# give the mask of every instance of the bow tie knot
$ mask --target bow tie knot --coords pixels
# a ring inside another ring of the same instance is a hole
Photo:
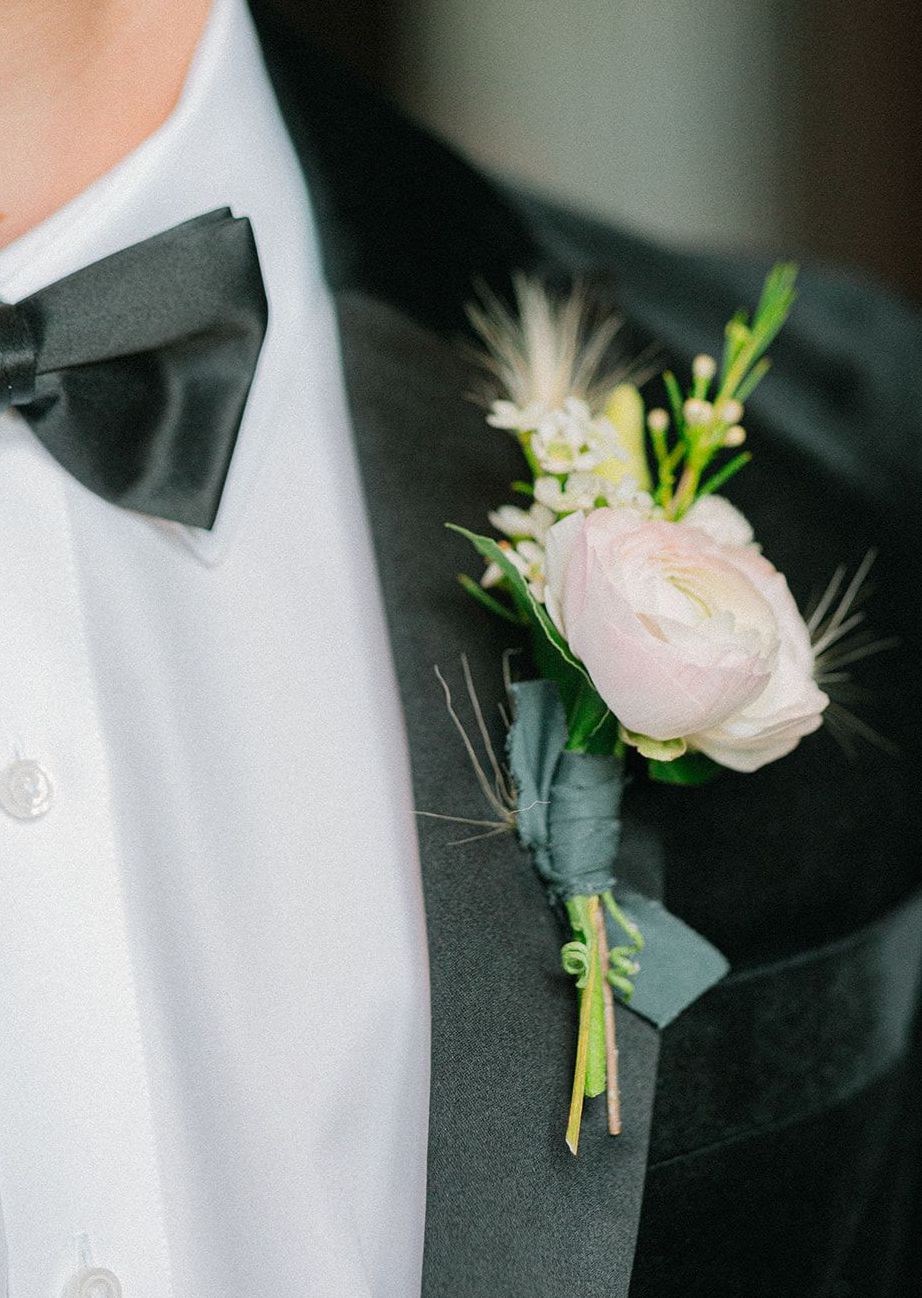
[[[0,415],[11,406],[26,405],[32,402],[35,396],[37,353],[31,329],[24,313],[15,305],[0,303]]]

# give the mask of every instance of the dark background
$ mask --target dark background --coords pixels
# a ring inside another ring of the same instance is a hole
[[[797,255],[813,253],[877,273],[892,286],[920,302],[922,295],[922,100],[919,89],[922,60],[922,7],[907,0],[804,0],[786,57],[799,63],[799,74],[783,108],[789,128],[790,163],[786,163],[782,245],[769,250]],[[322,5],[313,0],[271,0],[275,7],[296,20],[318,44],[331,50],[403,104],[414,104],[414,78],[423,73],[408,66],[403,46],[408,22],[413,22],[425,0],[342,0]],[[626,0],[617,7],[619,19],[627,22],[645,0]],[[521,7],[523,19],[529,15],[528,0],[497,0]]]

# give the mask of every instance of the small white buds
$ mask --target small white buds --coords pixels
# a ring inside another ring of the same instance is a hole
[[[746,433],[744,428],[740,424],[735,424],[726,430],[723,440],[723,446],[728,447],[737,447],[742,445],[746,439]]]
[[[743,406],[738,400],[730,399],[721,403],[717,410],[717,416],[720,421],[729,425],[738,424],[743,416]]]
[[[694,359],[692,363],[692,373],[694,378],[707,383],[713,379],[716,373],[717,367],[715,359],[711,356],[707,354],[699,354]]]
[[[655,408],[650,410],[647,416],[647,423],[648,427],[652,433],[661,434],[665,433],[669,426],[669,417],[665,409],[661,408]]]
[[[713,418],[713,407],[710,402],[694,398],[690,398],[684,402],[683,411],[686,421],[689,425],[698,426],[709,424]]]

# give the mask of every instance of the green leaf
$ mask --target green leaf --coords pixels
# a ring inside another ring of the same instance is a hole
[[[721,767],[701,752],[690,752],[672,761],[664,762],[654,760],[648,761],[648,771],[651,779],[661,783],[693,787],[708,783],[720,773]]]
[[[711,494],[717,491],[753,458],[750,452],[742,452],[719,469],[702,485],[697,494],[697,498]]]
[[[771,368],[771,360],[764,356],[753,368],[750,374],[739,386],[736,393],[736,399],[742,403],[746,402],[752,393]]]
[[[478,583],[466,574],[458,574],[458,581],[464,590],[490,612],[518,626],[525,624],[525,618],[516,614],[516,612],[496,599]]]
[[[602,751],[608,753],[614,751],[614,743],[617,738],[617,730],[612,731],[613,717],[606,704],[593,690],[594,699],[586,701],[581,709],[569,724],[568,751],[595,752]],[[597,742],[604,735],[601,750]]]
[[[671,408],[674,426],[678,435],[684,438],[684,404],[680,388],[674,374],[670,371],[665,371],[662,376]]]
[[[796,297],[795,287],[798,269],[794,263],[778,263],[769,272],[765,279],[761,295],[750,326],[746,330],[744,313],[736,315],[727,328],[727,350],[718,400],[736,397],[741,389],[747,396],[765,372],[764,366],[756,375],[754,370],[784,324]]]
[[[763,352],[774,339],[787,318],[796,297],[795,287],[798,274],[798,265],[792,262],[779,262],[774,265],[766,276],[761,296],[754,317],[752,327],[753,334],[759,338],[760,347]]]
[[[719,383],[719,391],[724,389],[727,374],[742,350],[750,340],[750,332],[747,324],[748,314],[744,309],[739,309],[725,327],[725,343]]]
[[[499,567],[509,584],[517,605],[530,619],[538,625],[549,642],[564,661],[583,675],[588,682],[589,677],[581,663],[571,652],[568,645],[551,620],[544,607],[533,596],[524,578],[509,558],[508,553],[492,538],[481,536],[450,522],[446,527],[467,539],[483,558]]]

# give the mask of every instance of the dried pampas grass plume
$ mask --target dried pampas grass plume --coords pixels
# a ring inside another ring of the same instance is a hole
[[[552,411],[561,408],[568,397],[582,398],[594,412],[603,405],[616,385],[628,378],[634,367],[621,361],[604,373],[599,369],[623,322],[616,315],[599,319],[588,298],[585,287],[579,284],[565,296],[556,296],[538,280],[520,273],[512,277],[516,308],[511,311],[487,286],[478,287],[478,300],[467,307],[468,318],[484,346],[475,358],[493,379],[486,403],[501,395],[523,410],[536,405]]]

